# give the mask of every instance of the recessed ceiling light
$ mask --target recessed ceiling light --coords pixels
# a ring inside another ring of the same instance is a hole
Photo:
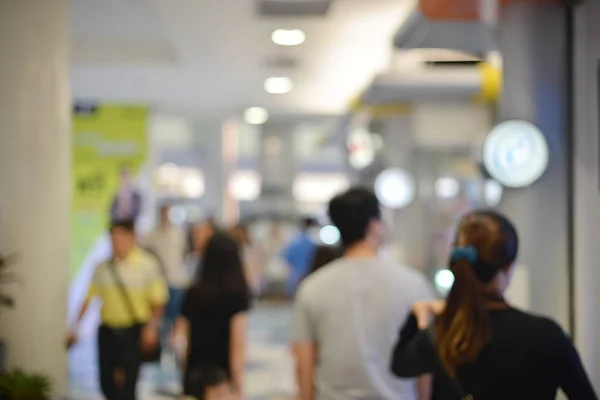
[[[291,79],[287,77],[271,77],[265,80],[264,86],[265,90],[269,93],[274,94],[284,94],[290,92],[293,88],[293,83]]]
[[[276,44],[283,46],[296,46],[301,44],[305,41],[306,37],[305,33],[299,29],[289,29],[291,30],[283,29],[277,29],[271,34],[272,41]]]
[[[255,125],[260,125],[265,123],[269,119],[269,114],[267,110],[261,107],[250,107],[245,111],[244,115],[244,119],[248,124]]]
[[[237,170],[230,177],[228,184],[229,193],[231,194],[233,198],[239,201],[253,201],[259,198],[261,191],[261,175],[255,171],[243,170]]]

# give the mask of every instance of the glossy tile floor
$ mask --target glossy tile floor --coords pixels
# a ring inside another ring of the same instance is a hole
[[[255,308],[250,317],[248,360],[246,379],[246,399],[253,400],[293,399],[295,393],[294,372],[288,344],[290,320],[290,307],[261,305]],[[94,337],[88,337],[75,347],[70,353],[70,400],[101,400],[97,378],[96,345]],[[180,391],[180,378],[173,362],[167,357],[160,366],[144,366],[138,388],[139,400],[156,400],[171,399]]]

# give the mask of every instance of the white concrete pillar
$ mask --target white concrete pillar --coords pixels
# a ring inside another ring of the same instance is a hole
[[[261,204],[264,212],[272,212],[282,214],[295,213],[295,203],[293,195],[293,184],[298,168],[298,164],[294,146],[294,135],[295,125],[290,123],[269,122],[262,126],[262,141],[260,162],[259,166],[262,182]]]
[[[524,119],[537,125],[546,136],[550,153],[550,164],[542,178],[530,187],[522,189],[506,190],[500,209],[506,213],[517,226],[521,240],[519,262],[524,271],[528,272],[531,308],[536,312],[551,316],[559,321],[565,328],[569,328],[568,241],[568,167],[567,70],[566,16],[565,6],[557,4],[539,4],[513,3],[503,9],[500,26],[500,46],[503,56],[503,91],[499,110],[501,119]]]
[[[205,182],[205,193],[201,200],[204,216],[216,218],[218,222],[222,222],[224,198],[227,188],[226,171],[223,160],[223,122],[218,120],[201,120],[194,123],[194,134],[196,138],[198,150],[199,164],[203,171]]]
[[[576,9],[573,22],[574,28],[573,47],[574,45],[574,145],[574,182],[575,190],[574,217],[575,233],[574,238],[575,272],[575,340],[588,372],[598,390],[600,386],[600,352],[598,348],[600,344],[600,330],[597,325],[600,302],[600,275],[598,268],[600,257],[600,247],[598,243],[600,236],[600,191],[599,128],[598,109],[599,105],[598,80],[598,59],[600,59],[600,26],[597,22],[600,18],[600,3],[596,1],[584,2]]]
[[[0,1],[0,49],[3,54],[0,69],[0,252],[19,254],[14,268],[23,283],[9,287],[16,304],[13,310],[0,309],[0,335],[8,344],[8,367],[20,366],[27,371],[43,372],[52,379],[57,393],[65,393],[68,375],[66,350],[64,345],[66,330],[69,257],[70,204],[71,200],[70,134],[69,41],[69,2],[65,0],[49,1]]]
[[[239,200],[235,198],[228,190],[229,181],[236,170],[239,157],[239,124],[234,118],[223,121],[221,134],[222,140],[221,144],[222,156],[221,160],[222,164],[222,170],[221,181],[223,182],[222,189],[223,202],[222,217],[223,223],[227,226],[232,226],[238,222],[240,209]]]
[[[412,174],[416,184],[419,184],[416,174],[414,129],[411,116],[407,114],[387,118],[382,120],[379,125],[384,144],[383,150],[384,168],[392,167],[405,169]],[[401,263],[415,267],[422,266],[419,260],[420,252],[423,245],[422,241],[424,225],[422,218],[423,207],[421,202],[416,196],[412,203],[403,209],[393,211],[394,227],[392,234],[392,251],[397,261]]]

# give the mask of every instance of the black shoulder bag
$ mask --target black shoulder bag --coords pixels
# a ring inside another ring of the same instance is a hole
[[[144,326],[146,322],[142,322],[137,318],[134,307],[123,281],[122,280],[120,275],[116,268],[114,261],[109,261],[109,268],[113,276],[113,278],[119,289],[120,294],[130,316],[136,325]],[[162,348],[161,348],[160,339],[158,345],[150,352],[140,349],[141,357],[143,363],[152,363],[159,362],[161,358]]]
[[[435,344],[434,337],[434,331],[430,328],[426,331],[427,333],[428,341],[435,358],[438,369],[440,370],[452,385],[454,391],[460,400],[474,400],[473,396],[467,393],[464,389],[460,384],[456,378],[452,377],[448,374],[439,357]]]

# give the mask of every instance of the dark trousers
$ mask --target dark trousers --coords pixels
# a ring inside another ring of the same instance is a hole
[[[136,386],[139,374],[141,363],[141,353],[139,344],[141,327],[133,327],[125,329],[113,329],[106,326],[100,326],[98,334],[98,348],[99,370],[100,385],[102,392],[107,400],[136,400]]]

